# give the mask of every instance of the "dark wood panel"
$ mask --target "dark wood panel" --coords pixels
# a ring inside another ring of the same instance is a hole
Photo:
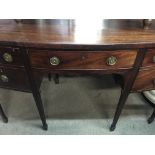
[[[31,63],[33,67],[42,68],[50,68],[53,70],[81,70],[93,69],[95,70],[100,69],[107,70],[114,69],[131,68],[133,65],[135,60],[136,54],[137,56],[137,51],[133,50],[133,51],[128,50],[116,51],[92,51],[94,52],[88,51],[64,51],[66,52],[60,51],[45,51],[29,50],[29,54]],[[51,57],[55,57],[59,58],[60,62],[60,64],[58,65],[51,65],[50,60]],[[117,60],[116,64],[112,65],[108,65],[107,62],[108,58],[112,56],[115,57]]]
[[[144,69],[139,71],[139,73],[134,83],[132,90],[135,91],[141,91],[155,89],[155,68],[151,68],[144,70]]]

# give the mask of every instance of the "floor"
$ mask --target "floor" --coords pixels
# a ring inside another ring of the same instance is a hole
[[[110,76],[105,76],[103,77],[60,77],[60,84],[56,84],[55,85],[53,81],[49,82],[45,77],[41,86],[41,92],[47,118],[48,126],[48,131],[43,131],[41,128],[41,124],[35,104],[32,95],[28,93],[0,89],[0,101],[9,119],[9,123],[5,124],[0,119],[0,134],[11,135],[26,134],[38,135],[42,134],[61,135],[92,135],[117,134],[121,135],[132,134],[136,135],[143,134],[155,134],[155,121],[151,124],[147,124],[147,119],[152,112],[152,108],[148,105],[140,94],[131,94],[128,99],[125,107],[114,132],[110,132],[109,129],[115,110],[119,98],[120,92],[120,88],[113,80]]]

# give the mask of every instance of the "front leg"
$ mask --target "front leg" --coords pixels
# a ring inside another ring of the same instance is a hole
[[[137,75],[139,71],[139,69],[141,65],[145,55],[146,51],[145,49],[139,49],[138,53],[137,54],[136,59],[134,64],[133,69],[132,69],[126,73],[124,75],[124,86],[122,90],[121,94],[116,110],[112,124],[110,128],[110,131],[114,131],[115,128],[120,115],[122,111],[129,94],[131,92],[132,88],[133,85]]]
[[[113,121],[110,127],[110,131],[114,131],[116,127],[116,125],[118,121],[120,115],[124,106],[130,92],[131,91],[129,91],[125,89],[121,92],[121,94],[117,107],[114,117]]]
[[[24,49],[22,49],[22,52],[24,59],[25,57],[24,62],[24,66],[26,70],[27,74],[27,75],[31,89],[33,97],[35,101],[40,117],[41,120],[43,125],[43,129],[46,130],[48,129],[48,126],[46,122],[46,118],[44,110],[44,108],[41,97],[39,89],[37,86],[35,77],[33,71],[33,70],[30,64],[31,64],[26,50]]]

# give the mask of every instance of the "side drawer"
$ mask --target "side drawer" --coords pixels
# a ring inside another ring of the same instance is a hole
[[[143,70],[141,69],[138,74],[138,75],[134,83],[132,90],[135,91],[139,91],[143,90],[141,91],[155,89],[155,69],[151,68],[148,70]]]
[[[16,66],[16,65],[19,66],[23,66],[23,58],[21,52],[19,48],[5,47],[0,47],[0,64],[4,65],[5,64],[13,66],[13,65]]]
[[[155,67],[155,49],[148,49],[146,53],[145,57],[142,64],[142,67]]]
[[[24,69],[14,68],[8,68],[0,67],[0,87],[5,88],[18,90],[25,91],[30,91],[30,86],[28,80],[28,78]]]
[[[29,55],[32,66],[38,68],[50,68],[54,70],[88,70],[95,69],[93,70],[101,69],[105,70],[114,69],[121,69],[132,68],[133,65],[137,54],[137,50],[131,50],[111,51],[56,51],[38,50],[29,50]]]

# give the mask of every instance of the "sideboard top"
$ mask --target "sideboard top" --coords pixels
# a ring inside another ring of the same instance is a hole
[[[85,48],[98,46],[99,47],[109,48],[113,47],[120,48],[118,47],[127,48],[155,47],[155,24],[154,20],[148,29],[143,29],[143,20],[118,20],[114,19],[108,20],[88,19],[66,20],[54,19],[48,20],[42,19],[44,20],[30,20],[26,19],[19,23],[14,20],[0,19],[0,44],[9,44],[21,46],[34,47],[38,46],[42,47],[65,48],[73,48],[74,46],[81,47],[85,47]]]

